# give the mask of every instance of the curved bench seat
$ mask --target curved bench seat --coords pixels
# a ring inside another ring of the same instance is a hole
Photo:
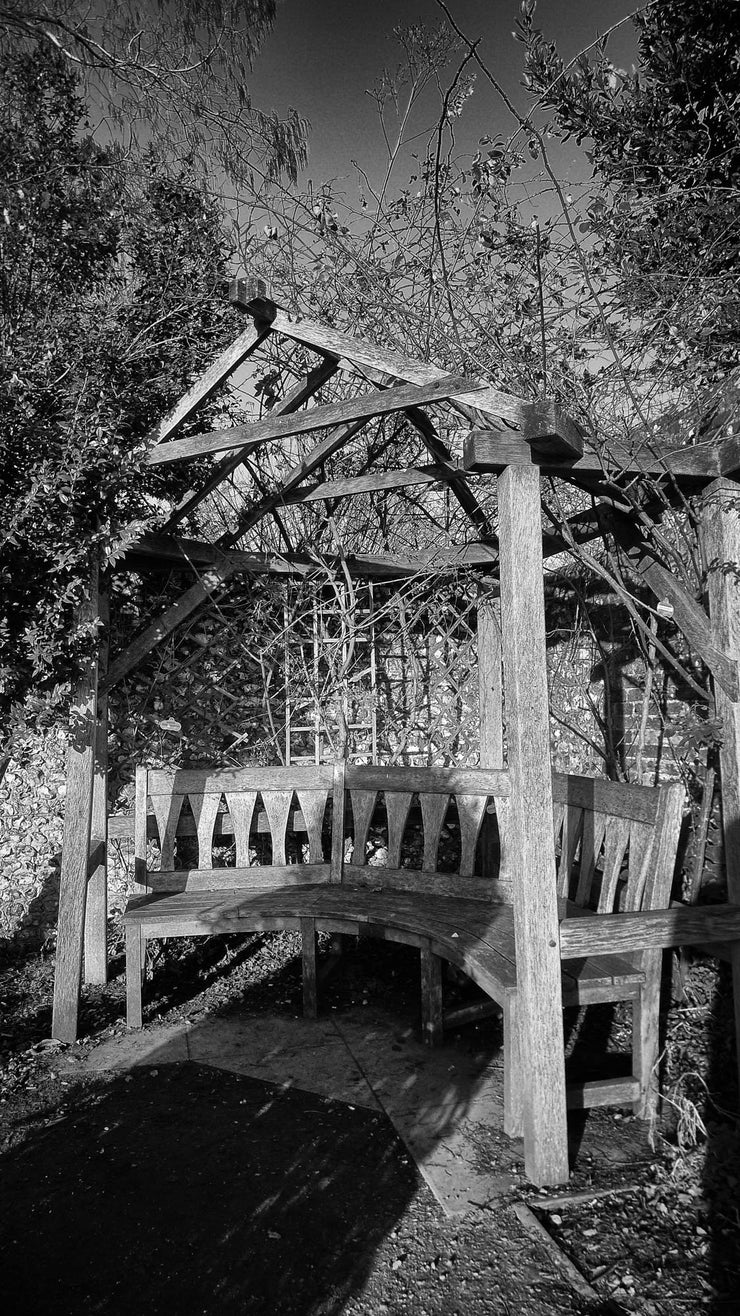
[[[504,1036],[505,1131],[520,1133],[522,1081],[517,1035],[517,964],[514,911],[509,898],[516,883],[527,879],[513,870],[508,774],[501,770],[338,766],[310,768],[259,768],[170,772],[141,770],[137,778],[136,857],[139,892],[125,909],[128,1022],[140,1028],[146,941],[152,938],[295,929],[301,933],[304,1011],[313,1016],[317,1009],[316,932],[323,931],[379,937],[415,946],[420,950],[422,1032],[430,1044],[441,1039],[444,1027],[442,965],[445,959],[469,976],[502,1009]],[[641,788],[577,777],[553,777],[557,880],[561,914],[568,925],[611,912],[666,908],[669,900],[682,800],[681,787]],[[655,1108],[661,951],[641,948],[627,954],[593,953],[562,959],[562,1000],[565,1005],[629,1001],[633,1010],[632,1074],[628,1078],[582,1083],[568,1093],[571,1106],[630,1105],[645,1117]],[[151,852],[150,809],[159,841],[159,865]],[[572,944],[588,945],[580,933]]]

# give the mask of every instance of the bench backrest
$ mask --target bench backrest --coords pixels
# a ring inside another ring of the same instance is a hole
[[[496,900],[506,889],[509,774],[498,770],[386,768],[338,765],[310,767],[257,767],[216,771],[138,769],[135,825],[136,883],[149,891],[210,890],[330,881]],[[476,868],[476,850],[484,819],[493,835],[494,867],[484,876]],[[151,836],[146,819],[150,807],[160,850],[159,869],[150,866],[146,855]],[[181,852],[175,867],[175,840]]]
[[[345,766],[345,836],[352,839],[344,854],[342,880],[353,885],[373,886],[490,901],[510,898],[510,852],[509,817],[510,779],[507,771],[494,769]],[[486,828],[488,832],[488,863],[479,850],[479,841]]]
[[[338,774],[331,766],[319,766],[309,769],[261,767],[211,770],[166,770],[138,768],[136,785],[135,840],[136,881],[139,887],[151,891],[205,890],[264,887],[332,880],[332,854],[327,855],[324,840],[330,821]],[[160,854],[158,870],[148,865],[148,801],[154,814]],[[180,850],[190,848],[193,854],[175,862],[175,840]],[[297,839],[296,810],[300,810],[300,844]]]
[[[206,770],[138,769],[135,827],[136,879],[140,889],[168,891],[254,888],[303,883],[330,882],[485,900],[510,900],[516,875],[512,870],[509,773],[498,769],[385,767],[337,764],[333,766],[270,767]],[[646,788],[557,773],[552,777],[558,894],[599,912],[664,908],[669,900],[684,793],[680,785]],[[148,866],[148,804],[154,816],[160,851],[159,869]],[[175,866],[175,839],[182,851]]]
[[[553,794],[558,893],[579,905],[601,913],[624,912],[666,908],[670,899],[684,798],[684,788],[677,783],[651,788],[571,775],[553,774]]]

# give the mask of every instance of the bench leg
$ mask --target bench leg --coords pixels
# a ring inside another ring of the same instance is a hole
[[[127,1023],[128,1027],[137,1029],[142,1027],[142,988],[145,958],[145,939],[138,925],[128,925],[126,929],[126,977]]]
[[[421,998],[422,1032],[423,1039],[429,1046],[440,1044],[443,1039],[442,976],[442,959],[432,952],[430,942],[421,945]]]
[[[318,1013],[317,992],[316,941],[315,921],[310,918],[301,918],[303,998],[303,1006],[304,1016],[311,1018],[316,1018]]]
[[[644,952],[645,983],[640,995],[633,1003],[632,1027],[633,1075],[639,1082],[639,1096],[633,1107],[634,1112],[640,1119],[651,1120],[657,1117],[659,1096],[658,1074],[660,1013],[660,978],[662,966],[662,951],[657,950]]]
[[[503,1009],[504,1049],[504,1131],[510,1138],[521,1138],[524,1132],[523,1079],[521,1069],[515,997],[506,997]]]

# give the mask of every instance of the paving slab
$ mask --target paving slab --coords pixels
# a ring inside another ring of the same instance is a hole
[[[490,1046],[468,1052],[449,1044],[433,1049],[422,1044],[412,1027],[399,1022],[397,1015],[360,1007],[347,1013],[326,1015],[318,1019],[253,1016],[237,1011],[143,1029],[107,1039],[78,1061],[80,1068],[98,1072],[191,1061],[287,1088],[295,1088],[363,1109],[385,1112],[405,1144],[446,1215],[453,1216],[491,1205],[517,1182],[522,1160],[522,1146],[503,1135],[503,1075],[501,1054]]]
[[[337,1027],[366,1076],[377,1099],[406,1144],[425,1179],[446,1214],[452,1216],[489,1206],[520,1181],[523,1146],[503,1134],[503,1080],[502,1057],[489,1049],[467,1052],[451,1046],[430,1048],[422,1044],[410,1029],[404,1033],[393,1027],[391,1020],[374,1013],[372,1019],[357,1012],[337,1018]]]
[[[335,1027],[331,1017],[319,1020],[252,1017],[241,1015],[214,1016],[193,1026],[188,1036],[189,1059],[286,1087],[290,1086],[375,1111],[381,1108],[344,1039]]]

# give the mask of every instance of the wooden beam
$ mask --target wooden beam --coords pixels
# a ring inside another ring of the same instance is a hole
[[[108,899],[107,831],[108,809],[107,791],[108,781],[108,701],[106,693],[101,693],[98,700],[90,839],[90,861],[85,906],[83,974],[85,983],[103,985],[108,981],[107,931]],[[109,603],[107,591],[100,591],[99,613],[102,630],[98,661],[98,674],[99,684],[107,668],[109,645]]]
[[[567,917],[560,923],[560,946],[562,960],[577,959],[589,956],[626,955],[645,950],[700,944],[724,943],[740,939],[740,904],[673,907],[669,909],[587,916]]]
[[[218,547],[231,547],[255,524],[271,511],[292,501],[302,501],[300,486],[305,478],[345,445],[366,424],[363,419],[350,425],[340,426],[333,430],[305,457],[291,468],[279,489],[269,495],[253,506],[246,508],[239,517],[236,529],[221,536],[218,542]]]
[[[458,468],[453,462],[450,451],[440,438],[432,422],[425,412],[420,407],[410,407],[404,413],[420,434],[425,445],[430,454],[446,473],[445,482],[453,495],[478,531],[485,537],[493,539],[493,534],[488,517],[473,491],[460,480]]]
[[[112,662],[105,679],[101,684],[103,690],[108,691],[142,661],[145,656],[220,587],[224,584],[235,569],[235,564],[231,559],[221,556],[185,593],[139,636]]]
[[[536,1185],[563,1183],[568,1177],[564,1042],[554,847],[552,824],[553,810],[550,756],[539,473],[534,467],[509,467],[498,479],[501,595],[501,622],[508,763],[512,786],[508,831],[513,849],[512,871],[519,875],[514,891],[514,923],[518,979],[516,1027],[524,1110],[525,1169],[528,1176]]]
[[[579,477],[598,477],[605,487],[618,488],[621,481],[629,480],[641,475],[650,475],[656,479],[671,478],[690,488],[699,487],[719,475],[719,460],[716,446],[707,445],[667,450],[655,456],[644,447],[631,450],[620,444],[610,444],[608,452],[598,452],[586,446],[579,457],[557,456],[523,442],[521,436],[511,431],[476,429],[454,432],[464,445],[463,465],[469,472],[496,473],[511,465],[537,466],[543,473],[564,476],[577,482]]]
[[[343,479],[326,481],[316,485],[307,485],[290,489],[287,481],[280,489],[280,501],[287,505],[300,502],[331,501],[359,495],[417,486],[441,487],[449,481],[449,467],[434,464],[417,467],[410,467],[376,471]],[[455,474],[457,479],[467,479],[466,473],[458,469]]]
[[[740,697],[740,669],[737,660],[717,647],[709,617],[700,603],[690,593],[683,583],[656,558],[650,547],[640,536],[633,521],[611,508],[603,507],[601,514],[603,528],[610,531],[629,558],[634,568],[658,600],[667,599],[673,610],[673,619],[692,648],[700,657],[730,699],[736,702]]]
[[[439,436],[430,418],[424,410],[418,407],[406,409],[405,414],[407,418],[420,434],[427,449],[439,465],[446,473],[442,478],[471,521],[487,539],[494,540],[494,536],[487,516],[473,491],[466,488],[460,477],[460,465],[453,460],[449,449]],[[359,368],[347,361],[348,368],[363,374],[368,380],[382,387],[388,387],[393,381],[393,377],[368,367]]]
[[[52,1036],[59,1041],[71,1042],[76,1039],[82,966],[86,892],[88,879],[97,717],[98,662],[96,654],[85,661],[72,698],[66,784],[52,1024]],[[98,619],[98,569],[96,565],[92,573],[88,594],[78,613],[80,623],[92,623]]]
[[[149,437],[159,444],[171,438],[182,426],[233,372],[241,364],[260,346],[270,332],[267,328],[252,326],[238,337],[199,377],[183,397]]]
[[[701,517],[701,541],[707,572],[707,593],[713,633],[717,648],[736,659],[740,657],[740,581],[738,577],[738,563],[740,559],[740,515],[737,485],[727,480],[718,480],[707,488],[703,499]],[[719,682],[714,682],[716,711],[724,729],[719,754],[721,794],[721,811],[728,898],[733,904],[740,905],[740,702],[732,700]],[[732,965],[737,1057],[740,1071],[740,940],[732,944]]]
[[[470,567],[489,570],[498,564],[498,551],[492,544],[478,542],[452,547],[437,547],[409,556],[390,554],[353,554],[341,559],[335,555],[318,555],[307,552],[253,553],[232,550],[225,554],[214,545],[187,539],[161,539],[155,536],[144,536],[127,557],[130,565],[138,570],[148,563],[154,563],[168,569],[176,565],[199,568],[225,562],[230,564],[233,571],[286,575],[325,571],[326,567],[338,568],[342,562],[360,575],[387,578],[400,574],[408,575]]]
[[[200,505],[211,493],[243,463],[243,453],[237,450],[219,462],[203,486],[187,495],[171,515],[161,530],[161,533],[169,533]],[[320,389],[337,371],[338,363],[327,358],[311,371],[304,375],[292,390],[271,410],[270,415],[281,415],[292,414]]]
[[[386,390],[378,390],[325,406],[315,407],[296,415],[267,418],[261,421],[173,441],[155,448],[147,455],[147,465],[158,465],[237,448],[247,452],[264,443],[342,424],[358,419],[368,420],[377,416],[401,411],[420,402],[445,401],[467,381],[458,376],[446,376],[437,381],[423,386],[401,386]]]
[[[719,474],[727,478],[733,477],[737,478],[740,473],[740,439],[737,435],[733,435],[720,442],[718,454]]]
[[[439,367],[380,347],[370,342],[303,318],[293,317],[268,298],[263,281],[241,278],[233,281],[230,288],[230,301],[259,318],[268,316],[272,331],[320,351],[328,352],[370,369],[421,385],[443,378],[444,374]],[[548,443],[554,451],[577,453],[582,450],[582,436],[578,427],[551,402],[533,404],[490,386],[486,381],[469,380],[451,402],[466,415],[470,408],[480,410],[516,426],[525,437],[531,436],[538,443]]]

